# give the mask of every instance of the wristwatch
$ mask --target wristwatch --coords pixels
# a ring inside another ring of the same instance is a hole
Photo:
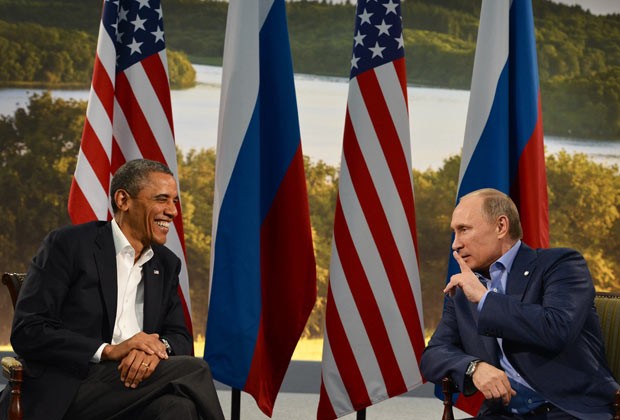
[[[162,337],[160,340],[164,345],[166,349],[166,353],[169,355],[172,355],[172,349],[167,339]]]
[[[480,359],[476,359],[476,360],[471,361],[468,366],[465,373],[466,376],[471,379],[477,367],[477,366],[481,361]]]

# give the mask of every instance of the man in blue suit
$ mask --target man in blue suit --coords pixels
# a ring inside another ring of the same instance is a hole
[[[486,397],[478,417],[490,418],[593,419],[612,419],[612,397],[619,387],[606,362],[599,322],[594,305],[595,289],[585,261],[579,253],[570,249],[532,249],[521,241],[522,233],[518,212],[511,198],[496,190],[482,189],[463,196],[453,213],[451,227],[454,233],[453,254],[462,272],[453,275],[443,291],[448,295],[441,320],[422,356],[421,369],[426,379],[436,383],[448,375],[466,396],[479,391]]]

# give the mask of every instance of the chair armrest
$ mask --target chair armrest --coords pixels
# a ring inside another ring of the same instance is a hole
[[[1,361],[3,374],[7,379],[12,379],[12,371],[21,371],[23,368],[22,363],[14,357],[6,356],[8,357],[3,357]]]
[[[444,377],[442,380],[442,392],[444,396],[443,404],[444,408],[442,418],[442,420],[454,420],[453,407],[452,400],[452,396],[455,391],[455,388],[452,381],[449,377]]]

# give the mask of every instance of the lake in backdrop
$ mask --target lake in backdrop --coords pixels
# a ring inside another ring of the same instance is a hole
[[[413,167],[420,170],[440,168],[445,159],[460,152],[464,134],[469,95],[469,91],[409,86],[408,91],[410,112],[412,159]],[[314,161],[322,160],[332,165],[339,165],[340,161],[348,87],[348,79],[296,74],[295,78],[303,152]],[[217,141],[217,129],[221,83],[221,67],[195,65],[197,85],[189,89],[172,91],[172,106],[177,145],[183,150],[215,148]],[[565,138],[545,136],[546,152],[554,154],[563,149],[571,153],[579,152],[587,155],[594,161],[608,165],[620,165],[620,142]],[[43,92],[36,89],[0,89],[0,115],[12,115],[18,107],[26,107],[30,94]],[[52,90],[52,95],[57,98],[87,100],[89,91],[85,90]]]

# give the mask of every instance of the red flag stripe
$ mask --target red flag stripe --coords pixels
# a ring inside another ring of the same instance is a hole
[[[395,123],[398,119],[392,116],[392,107],[400,111],[404,110],[406,118],[406,104],[397,92],[391,92],[384,94],[384,90],[392,84],[392,88],[401,87],[397,76],[394,80],[388,81],[390,74],[396,76],[393,63],[387,63],[379,68],[361,74],[357,79],[360,86],[360,91],[376,132],[381,134],[378,139],[402,203],[403,208],[407,217],[412,239],[415,238],[415,226],[413,192],[410,162],[407,162],[404,146],[401,141],[404,135],[408,139],[409,132],[403,133],[398,133]],[[380,85],[378,78],[380,74],[385,81]],[[399,106],[390,106],[392,102],[399,102]]]
[[[520,210],[522,222],[524,241],[529,245],[536,248],[549,248],[548,200],[546,188],[531,189],[531,185],[547,185],[544,155],[542,116],[540,93],[538,91],[538,120],[532,134],[519,159],[519,176],[512,187],[511,194]]]
[[[109,121],[113,121],[114,92],[114,88],[111,80],[109,76],[105,71],[105,70],[97,54],[95,59],[93,75],[92,87],[104,108],[104,109]]]
[[[355,306],[348,314],[341,315],[341,319],[345,315],[355,316],[355,322],[358,315],[361,319],[370,345],[373,349],[376,362],[380,368],[381,374],[389,395],[393,395],[397,393],[407,391],[389,338],[383,320],[380,310],[352,239],[339,200],[337,203],[334,227],[334,250],[337,254],[337,260],[340,264],[343,281],[331,286],[336,298],[341,300],[351,295],[355,303],[347,306]],[[331,266],[332,278],[340,274],[338,268],[335,264]],[[360,369],[363,371],[372,367],[369,363],[375,362],[366,360]],[[338,293],[339,287],[343,287],[347,282],[349,286],[348,290]],[[353,338],[366,340],[366,335],[357,333]],[[361,346],[354,346],[354,352]],[[359,354],[357,358],[361,362]]]
[[[102,146],[92,128],[88,119],[86,119],[84,125],[81,149],[85,157],[91,165],[96,177],[99,181],[104,192],[108,190],[110,180],[109,161],[106,159],[100,159],[101,156],[107,156],[106,152]]]
[[[361,206],[373,239],[379,253],[399,309],[401,314],[414,350],[420,358],[424,345],[421,333],[421,325],[406,267],[402,258],[409,255],[402,255],[394,238],[397,231],[391,229],[384,207],[376,203],[385,204],[380,198],[371,175],[365,162],[365,157],[370,154],[363,154],[357,141],[346,141],[343,145],[344,154],[356,194]],[[412,262],[416,261],[415,253],[412,249],[412,256]],[[412,248],[414,240],[410,239]],[[346,124],[350,124],[348,118]],[[357,246],[364,246],[362,243]]]
[[[129,126],[137,146],[143,158],[164,162],[166,161],[159,148],[159,146],[152,129],[147,120],[142,110],[141,105],[136,99],[134,95],[133,88],[134,80],[131,85],[126,74],[123,72],[117,75],[116,88],[116,94],[117,102],[126,120],[132,122]]]
[[[388,130],[383,129],[384,126],[394,126],[390,119],[382,124],[375,124],[377,120],[367,109],[360,87],[354,80],[350,82],[349,102],[357,105],[348,108],[348,115],[351,119],[367,168],[371,169],[370,173],[381,204],[388,219],[392,232],[402,258],[410,263],[405,265],[409,278],[418,278],[418,271],[414,238],[415,230],[411,223],[415,220],[411,215],[413,210],[405,208],[407,205],[413,208],[413,197],[410,170],[406,165],[405,161],[401,160],[402,164],[400,170],[396,169],[396,163],[389,164],[391,156],[386,156],[381,146],[382,138],[387,135]],[[402,173],[400,192],[396,180],[393,175],[396,171]],[[399,148],[404,153],[403,148],[396,138],[396,142],[393,147]],[[379,96],[383,95],[382,89],[378,89],[374,94]],[[381,110],[374,109],[373,111],[385,115],[390,115]],[[408,195],[408,199],[403,200],[401,195]],[[372,96],[368,96],[368,101],[373,102]],[[403,183],[408,184],[408,187],[403,187]],[[375,130],[375,126],[381,127]],[[409,192],[404,191],[408,188]]]
[[[320,391],[320,398],[319,402],[318,413],[321,413],[317,417],[319,419],[323,418],[332,419],[336,418],[337,416],[329,400],[329,395],[325,388],[325,382],[322,377],[322,381]],[[325,363],[325,356],[323,359],[323,363]]]
[[[158,98],[158,102],[162,105],[162,109],[165,113],[168,125],[173,133],[174,130],[171,105],[170,90],[167,81],[168,77],[163,60],[165,60],[165,53],[160,52],[160,55],[155,55],[147,58],[142,62],[145,73]]]
[[[69,203],[68,208],[70,213],[78,215],[78,216],[74,223],[84,223],[91,220],[96,220],[96,216],[91,207],[88,201],[77,184],[76,184],[70,189]]]
[[[326,331],[324,339],[328,350],[324,352],[323,358],[326,363],[332,362],[333,368],[337,370],[339,375],[335,377],[337,383],[346,389],[346,393],[328,389],[329,395],[338,394],[346,400],[346,405],[342,407],[335,407],[329,411],[339,408],[339,411],[346,410],[350,411],[353,404],[349,397],[354,396],[358,406],[370,405],[371,403],[359,365],[356,361],[352,348],[347,338],[347,333],[342,324],[337,308],[334,303],[333,294],[330,281],[326,309],[330,315],[326,320]],[[333,399],[330,404],[332,406],[339,404],[339,399]],[[327,388],[331,386],[332,382],[323,383]]]

